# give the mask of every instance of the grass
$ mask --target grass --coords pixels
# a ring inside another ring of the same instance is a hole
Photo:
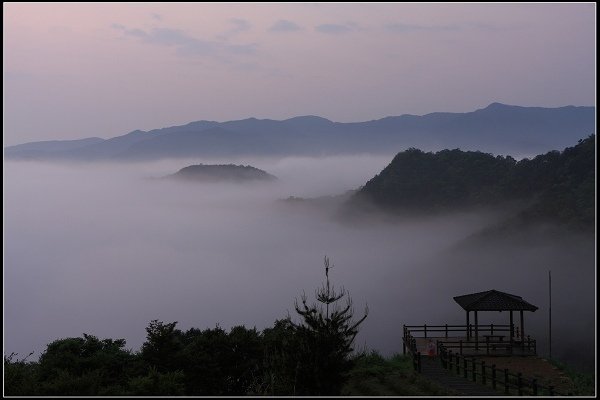
[[[584,373],[576,371],[566,364],[554,359],[548,359],[549,362],[563,372],[570,378],[573,383],[574,388],[573,395],[578,396],[591,396],[595,395],[596,391],[596,377],[594,373]]]
[[[389,358],[384,358],[373,350],[371,353],[362,355],[358,358],[355,366],[349,373],[349,377],[341,392],[341,396],[409,396],[454,395],[454,392],[439,386],[416,373],[413,368],[411,360],[408,356],[396,355]]]

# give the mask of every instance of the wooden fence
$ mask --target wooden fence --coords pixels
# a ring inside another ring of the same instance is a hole
[[[462,355],[464,350],[480,350],[485,349],[486,355],[498,355],[501,351],[508,355],[513,354],[514,348],[520,348],[528,352],[526,353],[537,354],[537,343],[535,339],[531,339],[529,335],[524,341],[519,343],[501,340],[490,339],[490,337],[486,337],[484,341],[465,341],[461,340],[457,341],[451,341],[437,340],[447,349],[455,349],[454,351]]]
[[[408,353],[411,357],[414,369],[419,372],[421,372],[421,354],[417,349],[416,340],[411,334],[409,330],[404,327],[403,340],[403,354]]]
[[[467,325],[429,325],[426,324],[417,326],[403,325],[403,354],[407,353],[407,346],[409,351],[416,352],[415,336],[426,338],[430,337],[438,339],[442,338],[450,340],[443,340],[444,344],[447,348],[458,349],[459,354],[463,354],[463,350],[474,350],[478,352],[481,349],[485,349],[487,355],[501,355],[502,352],[508,355],[513,354],[513,350],[519,348],[522,353],[537,354],[537,345],[536,340],[528,336],[517,341],[513,341],[514,326],[493,324],[475,326],[471,324]],[[509,340],[504,340],[505,333]],[[466,341],[461,339],[466,337]],[[414,350],[410,347],[414,345]]]
[[[550,396],[565,396],[565,394],[557,393],[552,385],[544,386],[539,384],[537,379],[523,377],[521,373],[515,373],[511,372],[507,369],[500,369],[496,368],[495,364],[490,365],[486,365],[485,361],[480,361],[473,357],[468,357],[452,351],[448,349],[444,343],[438,341],[437,346],[437,353],[439,357],[443,368],[452,373],[455,373],[473,381],[486,385],[490,385],[493,389],[502,391],[506,395],[533,396],[543,395]],[[569,393],[566,395],[573,395]]]
[[[514,332],[510,325],[493,324],[485,325],[477,325],[477,330],[473,324],[465,325],[429,325],[425,324],[416,326],[404,325],[404,332],[409,331],[411,334],[416,333],[423,333],[423,337],[427,338],[433,333],[444,333],[444,338],[456,337],[455,333],[460,333],[467,337],[473,337],[476,330],[480,333],[485,333],[487,332],[492,335],[504,332],[508,333],[508,337],[512,337],[511,332]],[[433,336],[437,338],[441,336]]]

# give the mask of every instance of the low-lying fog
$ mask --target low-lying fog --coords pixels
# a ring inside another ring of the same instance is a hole
[[[548,269],[553,271],[553,354],[586,369],[593,369],[595,350],[595,258],[593,237],[565,236],[546,241],[510,240],[454,247],[494,219],[492,214],[471,212],[400,223],[342,224],[324,212],[275,201],[289,196],[308,197],[339,194],[362,185],[390,162],[393,156],[348,156],[350,157],[166,161],[142,164],[52,164],[6,161],[4,177],[4,353],[18,352],[20,358],[35,350],[35,360],[52,340],[89,333],[102,338],[126,338],[127,347],[137,351],[145,339],[145,328],[150,320],[177,321],[179,329],[245,326],[263,329],[288,313],[295,318],[294,301],[304,290],[310,297],[324,280],[323,257],[327,254],[335,266],[331,273],[332,282],[349,290],[358,315],[368,303],[370,312],[357,339],[356,348],[376,349],[386,355],[402,351],[402,324],[464,324],[465,313],[451,297],[491,289],[517,294],[540,308],[536,313],[525,312],[525,332],[538,339],[539,353],[547,352],[548,314]],[[279,178],[275,184],[198,184],[146,179],[171,174],[183,167],[201,162],[247,164],[263,169]],[[479,323],[508,323],[508,313],[480,313]]]

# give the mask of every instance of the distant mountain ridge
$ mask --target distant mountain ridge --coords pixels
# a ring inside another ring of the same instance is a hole
[[[493,103],[484,108],[465,113],[436,112],[420,116],[406,114],[364,122],[342,123],[315,116],[301,116],[280,121],[254,118],[226,122],[196,121],[184,125],[144,131],[137,130],[124,135],[108,139],[91,138],[72,141],[35,142],[4,148],[5,159],[69,160],[88,161],[100,160],[132,161],[204,156],[273,155],[324,155],[370,153],[395,153],[411,147],[417,147],[426,150],[438,150],[446,148],[460,148],[464,150],[477,150],[498,154],[535,154],[563,148],[595,132],[595,107],[569,106],[556,108],[524,107]]]

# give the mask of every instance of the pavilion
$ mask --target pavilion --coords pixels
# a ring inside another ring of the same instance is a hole
[[[478,341],[478,312],[485,311],[509,311],[510,321],[510,341],[513,342],[514,333],[513,312],[518,310],[520,314],[521,338],[521,342],[525,337],[524,318],[523,311],[530,311],[534,312],[539,308],[527,302],[522,297],[495,290],[488,290],[490,291],[481,292],[458,296],[453,298],[466,312],[466,326],[470,326],[470,312],[474,312],[474,318],[475,340]],[[467,340],[470,340],[472,333],[467,329]]]

